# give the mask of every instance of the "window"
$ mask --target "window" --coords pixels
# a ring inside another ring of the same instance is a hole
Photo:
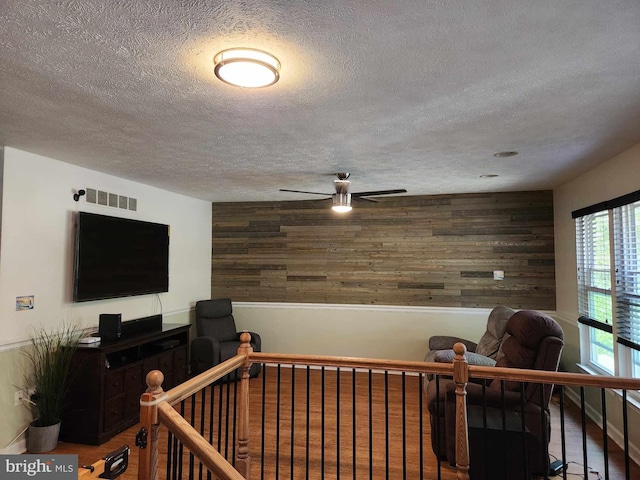
[[[579,321],[589,333],[582,336],[583,361],[587,360],[591,366],[605,373],[613,374],[617,372],[640,378],[640,191],[572,213],[576,223],[576,239]]]
[[[615,372],[614,347],[613,334],[592,327],[589,332],[590,338],[590,343],[589,356],[590,362],[605,370],[607,373],[614,374]]]
[[[576,218],[577,267],[578,283],[578,306],[581,322],[589,327],[589,363],[612,374],[615,372],[615,365],[612,329],[613,320],[612,305],[609,215],[607,210],[589,214]]]
[[[639,238],[637,233],[640,226],[640,201],[625,205],[613,209],[615,250],[616,306],[618,334],[618,342],[633,349],[640,350],[640,277]]]
[[[640,352],[635,350],[632,353],[632,371],[631,375],[634,377],[640,377]]]

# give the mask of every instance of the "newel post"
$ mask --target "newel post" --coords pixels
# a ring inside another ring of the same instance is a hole
[[[141,407],[140,412],[140,418],[141,428],[136,438],[136,445],[140,448],[139,453],[138,480],[158,480],[158,466],[159,430],[158,411],[157,404],[163,400],[164,394],[162,387],[164,376],[160,370],[152,370],[147,374],[146,379],[147,388],[146,392],[142,394],[140,402]]]
[[[241,368],[242,372],[238,394],[238,443],[236,453],[235,466],[238,471],[244,478],[248,480],[250,476],[249,428],[249,369],[251,365],[250,354],[254,351],[250,344],[251,339],[251,335],[245,331],[240,336],[241,345],[238,349],[238,355],[245,355],[245,361]]]
[[[456,343],[453,348],[455,355],[453,363],[456,400],[456,436],[455,440],[456,452],[457,480],[469,480],[469,447],[466,396],[466,386],[468,382],[469,376],[468,364],[465,357],[466,351],[465,345],[461,343]]]

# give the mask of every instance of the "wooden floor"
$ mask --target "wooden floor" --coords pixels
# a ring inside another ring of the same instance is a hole
[[[324,378],[320,370],[309,370],[299,367],[295,369],[270,367],[257,378],[251,379],[250,426],[251,475],[253,479],[332,479],[341,478],[384,479],[456,479],[455,471],[442,461],[439,472],[430,444],[429,418],[418,377],[373,373],[370,386],[369,374],[359,372],[353,375],[351,369],[339,371],[339,380],[336,370],[326,370]],[[212,414],[206,410],[201,418],[202,397],[198,396],[193,402],[189,401],[177,406],[188,420],[193,416],[197,425],[202,424],[206,439],[210,436],[212,444],[230,459],[233,452],[233,403],[227,421],[225,409],[228,400],[232,402],[235,383],[215,387]],[[89,464],[124,444],[130,445],[132,452],[128,471],[120,479],[136,479],[138,454],[134,439],[139,426],[133,426],[99,447],[60,443],[55,453],[78,453],[80,464]],[[568,472],[582,474],[582,435],[580,427],[579,408],[565,400],[565,417]],[[588,428],[588,464],[604,476],[601,430],[589,421]],[[624,479],[624,462],[621,450],[610,440],[609,445],[609,479]],[[554,397],[551,407],[554,426],[549,450],[552,455],[561,457],[558,399]],[[160,479],[166,478],[167,432],[161,428]],[[640,478],[640,468],[633,464],[630,478]],[[213,423],[223,429],[219,436],[215,430],[210,434],[209,425]],[[209,405],[212,389],[206,389],[204,404]],[[309,385],[309,412],[307,418],[307,380]],[[189,463],[188,452],[183,452],[185,466]],[[264,418],[264,448],[262,444],[262,419]],[[262,402],[263,384],[265,389],[264,416]],[[200,477],[196,461],[195,479]],[[388,395],[385,399],[385,382],[388,387]],[[597,475],[589,473],[589,478],[598,479]],[[307,454],[307,424],[309,433]],[[420,402],[424,411],[420,415]],[[355,430],[353,423],[355,407]],[[322,419],[324,409],[324,430]]]
[[[581,409],[565,397],[564,407],[565,415],[565,441],[568,478],[573,479],[583,478],[584,473],[583,460],[583,443],[581,423]],[[587,418],[587,454],[588,478],[595,480],[599,478],[598,474],[605,479],[605,460],[603,452],[603,432],[595,423]],[[625,472],[624,451],[609,438],[608,443],[608,478],[612,480],[625,480]],[[553,395],[550,405],[552,419],[552,434],[548,452],[557,458],[562,459],[561,429],[558,424],[560,418],[559,399],[558,395]],[[640,467],[630,460],[630,479],[640,479]],[[598,472],[588,473],[592,470]]]

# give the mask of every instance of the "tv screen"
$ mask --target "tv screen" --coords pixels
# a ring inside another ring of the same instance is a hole
[[[75,245],[75,261],[73,291],[73,301],[78,302],[164,292],[168,291],[169,282],[168,267],[169,245],[169,226],[160,224],[107,216],[84,212],[79,212],[77,219]]]

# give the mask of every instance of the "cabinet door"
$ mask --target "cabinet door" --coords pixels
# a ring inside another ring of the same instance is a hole
[[[124,393],[125,375],[125,369],[121,369],[113,372],[109,372],[105,378],[105,400],[107,400],[123,393]]]
[[[125,397],[124,395],[120,395],[109,400],[105,402],[105,411],[104,426],[105,430],[107,430],[121,422],[124,418],[124,401]]]
[[[166,376],[168,372],[170,372],[173,368],[173,350],[169,350],[159,355],[159,370]]]
[[[174,348],[173,375],[172,381],[173,379],[174,386],[183,383],[187,378],[187,349],[186,345],[178,347]]]
[[[143,373],[142,375],[143,366],[141,363],[126,367],[125,372],[125,391],[128,392],[134,391],[140,394],[142,393],[141,386],[143,382]]]
[[[187,349],[186,345],[174,348],[174,353],[173,362],[174,369],[178,369],[181,368],[186,367],[187,363]]]
[[[139,417],[140,407],[140,395],[133,391],[125,393],[124,418],[129,419],[133,417]]]
[[[163,373],[164,377],[164,381],[162,385],[164,391],[168,390],[174,386],[173,379],[173,350],[169,350],[159,355],[159,370]]]

